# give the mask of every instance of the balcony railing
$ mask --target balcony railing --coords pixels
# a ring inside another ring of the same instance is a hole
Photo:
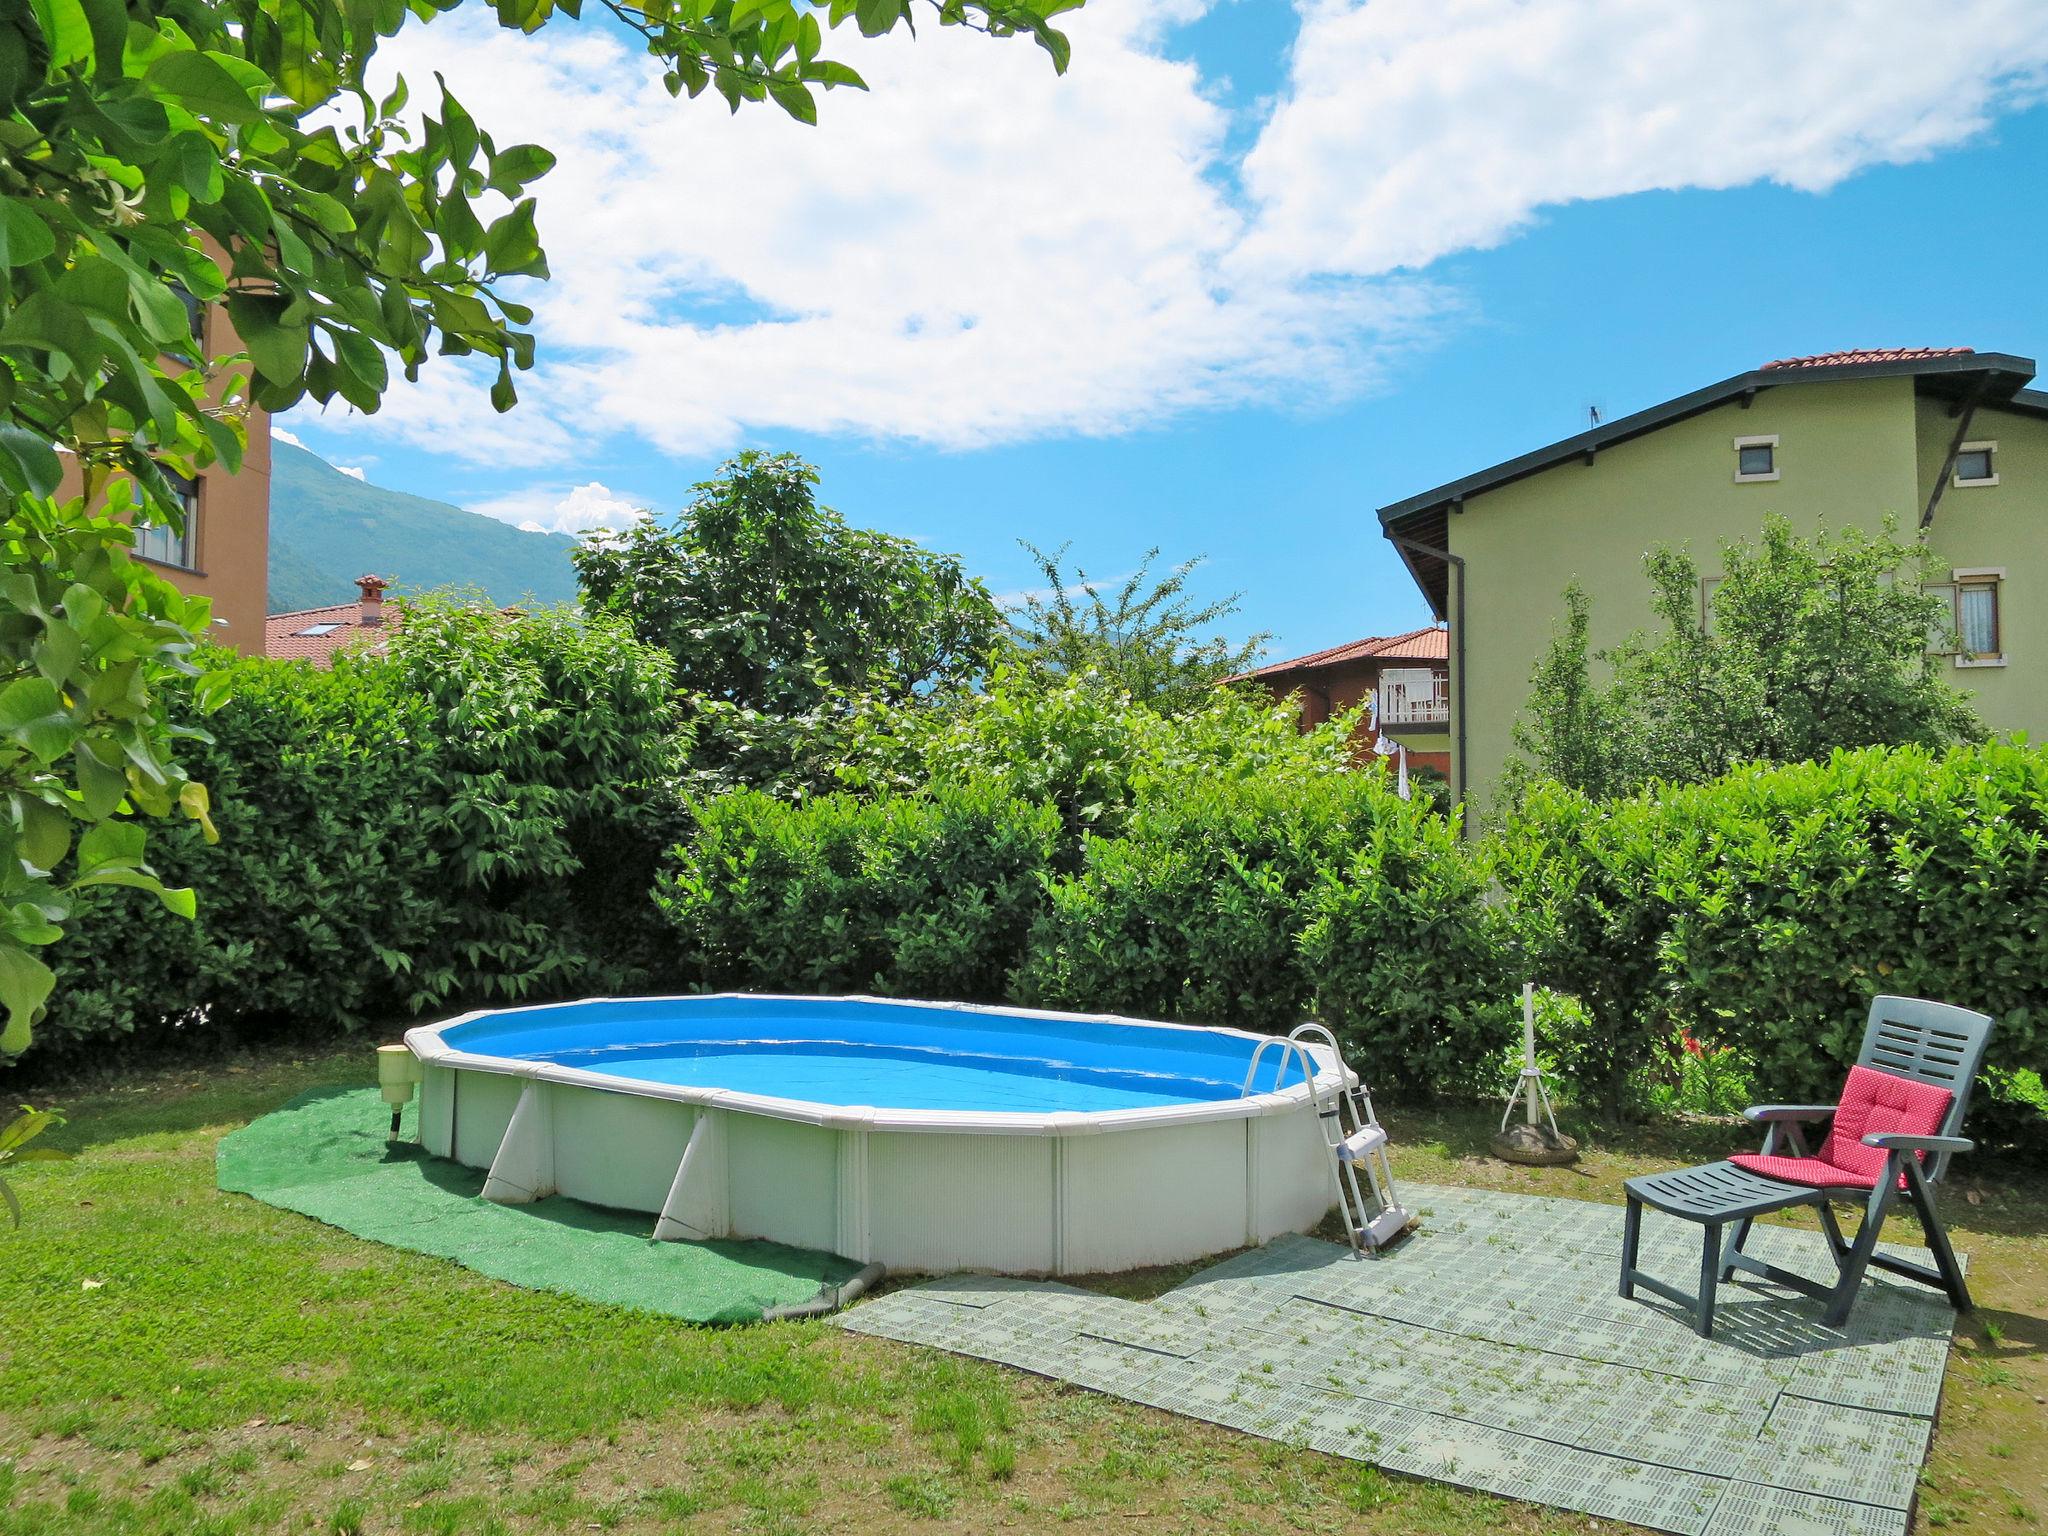
[[[1381,675],[1378,692],[1378,722],[1381,730],[1449,725],[1450,707],[1448,674],[1422,669],[1389,670]]]

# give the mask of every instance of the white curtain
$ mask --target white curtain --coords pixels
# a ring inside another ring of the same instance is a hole
[[[1960,588],[1958,596],[1958,623],[1962,651],[1972,655],[1990,655],[1998,653],[1997,620],[1997,587],[1990,585],[1968,585]]]

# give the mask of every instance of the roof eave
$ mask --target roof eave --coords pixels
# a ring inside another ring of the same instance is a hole
[[[1997,408],[2011,410],[2026,414],[2048,417],[2048,391],[2021,388],[2007,399],[1993,403]]]
[[[1417,514],[1428,512],[1541,471],[1562,462],[1641,435],[1714,408],[1734,398],[1789,383],[1833,382],[1904,376],[1917,378],[1978,373],[2012,380],[2002,395],[1986,394],[1986,404],[2023,395],[2038,395],[2048,405],[2048,394],[2021,388],[2035,373],[2034,360],[2005,353],[1970,353],[1932,358],[1806,368],[1754,369],[1591,429],[1378,509],[1378,519],[1386,530]]]

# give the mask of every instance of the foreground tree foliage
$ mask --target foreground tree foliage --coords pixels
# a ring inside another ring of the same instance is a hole
[[[1747,762],[1791,763],[1824,759],[1834,750],[1879,745],[1944,746],[1983,737],[1983,728],[1966,701],[1944,680],[1941,641],[1953,623],[1944,603],[1924,588],[1937,575],[1931,551],[1900,541],[1890,521],[1874,536],[1854,529],[1802,539],[1782,517],[1766,520],[1760,544],[1727,543],[1703,624],[1700,568],[1688,552],[1666,547],[1645,557],[1658,628],[1596,655],[1589,650],[1590,602],[1576,584],[1566,592],[1567,620],[1533,674],[1534,691],[1514,738],[1525,760],[1512,766],[1510,794],[1526,790],[1534,771],[1593,796],[1624,795],[1653,782],[1700,783]],[[1606,682],[1594,678],[1595,661],[1604,664]]]
[[[209,613],[131,560],[131,519],[180,525],[183,505],[168,477],[239,467],[249,402],[278,411],[309,397],[374,412],[390,383],[389,359],[412,379],[431,354],[478,357],[494,370],[493,403],[513,406],[515,372],[532,364],[531,312],[504,285],[548,275],[531,186],[553,163],[542,146],[500,142],[445,89],[411,111],[403,80],[379,100],[366,84],[379,43],[461,0],[29,0],[0,10],[0,483],[11,501],[0,546],[0,889],[0,1053],[18,1053],[53,980],[33,951],[60,935],[71,888],[89,881],[154,882],[143,860],[143,816],[207,813],[204,792],[181,775],[159,689],[184,670]],[[803,122],[816,121],[815,89],[863,85],[853,68],[822,55],[826,26],[879,37],[919,15],[911,0],[836,0],[819,10],[787,0],[717,4],[600,0],[598,8],[639,35],[675,95],[714,91],[732,107],[768,99]],[[941,24],[1033,37],[1063,70],[1068,46],[1050,19],[1080,0],[943,0],[920,11]],[[582,0],[487,0],[503,25],[528,33],[583,13]],[[222,303],[246,350],[210,356],[196,315]],[[59,496],[68,458],[78,495]]]

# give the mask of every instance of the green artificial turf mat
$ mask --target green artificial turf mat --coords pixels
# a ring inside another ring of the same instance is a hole
[[[852,1275],[859,1266],[836,1256],[763,1241],[654,1242],[651,1215],[601,1209],[560,1195],[515,1208],[482,1200],[485,1172],[426,1155],[412,1140],[386,1141],[390,1113],[375,1088],[315,1090],[222,1139],[217,1156],[218,1187],[309,1216],[367,1240],[451,1260],[495,1280],[703,1323],[758,1321],[763,1308],[802,1302]],[[408,1105],[403,1132],[410,1137],[415,1108]]]

